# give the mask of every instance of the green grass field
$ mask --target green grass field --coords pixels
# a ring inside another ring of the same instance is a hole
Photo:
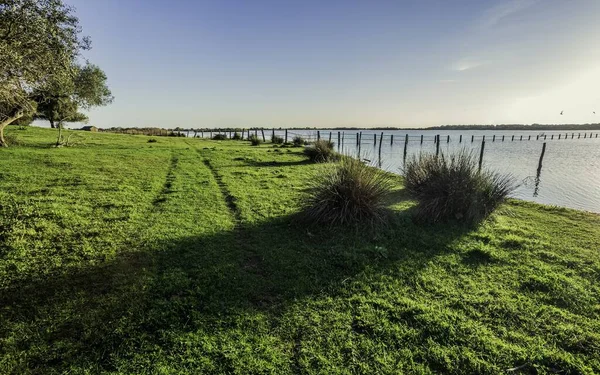
[[[56,133],[48,129],[9,127],[7,133],[21,145],[0,151],[0,374],[104,373],[119,374],[224,373],[241,374],[334,373],[451,373],[455,374],[540,373],[583,374],[600,373],[600,216],[512,200],[477,229],[454,225],[419,226],[411,221],[411,202],[406,199],[398,177],[398,188],[389,204],[395,213],[388,228],[369,233],[305,226],[297,218],[309,180],[328,165],[309,164],[299,148],[250,147],[247,142],[158,137],[154,144],[144,136],[83,133],[86,142],[75,147],[51,148]]]

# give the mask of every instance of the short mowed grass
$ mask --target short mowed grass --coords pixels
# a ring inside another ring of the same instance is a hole
[[[597,215],[511,200],[477,228],[453,224],[426,225],[413,223],[414,203],[407,200],[400,177],[388,206],[393,212],[387,227],[365,231],[307,225],[298,219],[312,177],[327,170],[327,164],[309,164],[300,147],[274,147],[269,142],[253,148],[249,142],[157,137],[153,144],[144,136],[83,133],[84,141],[75,147],[51,148],[55,135],[51,129],[9,127],[7,132],[20,140],[17,147],[0,150],[0,374],[98,374],[230,373],[234,374],[353,373],[543,373],[580,374],[600,373],[600,219]]]

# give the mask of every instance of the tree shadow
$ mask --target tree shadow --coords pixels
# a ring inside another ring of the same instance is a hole
[[[28,353],[27,359],[17,371],[65,371],[72,366],[93,363],[104,371],[116,371],[115,358],[121,355],[127,356],[132,347],[140,351],[162,349],[169,350],[169,343],[165,336],[214,327],[226,327],[244,314],[259,312],[275,320],[292,304],[303,297],[328,295],[334,297],[339,294],[345,282],[359,276],[367,268],[372,272],[386,272],[389,268],[410,270],[406,277],[414,277],[433,258],[447,251],[453,241],[470,231],[469,227],[453,226],[416,226],[408,213],[402,212],[394,216],[390,225],[379,231],[354,232],[298,225],[297,217],[289,216],[206,236],[179,237],[147,243],[136,251],[126,252],[103,264],[80,268],[42,279],[22,279],[5,288],[0,295],[0,318],[3,322],[2,337],[11,337],[14,343],[0,352],[25,352],[34,347],[41,348]],[[35,337],[22,334],[23,326],[43,333]]]

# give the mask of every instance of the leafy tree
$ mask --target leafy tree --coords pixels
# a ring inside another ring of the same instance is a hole
[[[11,125],[25,126],[29,126],[34,120],[34,119],[33,115],[26,115],[11,123],[13,124]]]
[[[58,133],[57,146],[62,145],[62,131],[64,122],[78,122],[87,121],[87,116],[78,112],[79,108],[89,109],[93,107],[106,105],[112,102],[113,97],[106,84],[106,75],[97,65],[87,64],[85,66],[76,68],[77,71],[72,80],[63,80],[56,82],[51,82],[46,86],[35,91],[33,97],[38,106],[36,118],[47,120],[50,122],[52,128],[58,128]]]
[[[66,5],[60,0],[0,0],[0,147],[7,146],[3,133],[6,126],[27,115],[35,113],[36,103],[31,98],[31,94],[38,88],[43,87],[50,82],[67,82],[73,79],[77,70],[75,62],[81,51],[91,48],[89,38],[80,38],[79,20],[73,14],[73,8]]]

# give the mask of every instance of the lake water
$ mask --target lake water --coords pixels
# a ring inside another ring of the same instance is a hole
[[[403,166],[405,137],[408,133],[407,158],[422,152],[436,153],[435,135],[440,135],[440,152],[446,153],[458,151],[463,148],[471,150],[479,157],[483,137],[485,136],[485,146],[483,160],[484,166],[500,173],[508,173],[514,176],[520,186],[514,194],[515,198],[546,204],[566,207],[600,213],[600,136],[598,131],[576,132],[562,131],[438,131],[418,130],[412,131],[388,130],[383,132],[384,136],[381,148],[381,168],[399,174]],[[361,157],[379,164],[379,139],[382,131],[362,130],[362,135],[360,149]],[[358,155],[357,130],[352,131],[343,131],[343,148],[339,151],[352,155]],[[289,130],[288,141],[297,135],[314,140],[317,136],[317,130]],[[547,145],[541,170],[538,175],[538,164],[544,141]],[[337,130],[331,130],[332,140],[338,148]],[[330,130],[320,130],[321,138],[328,139]],[[285,130],[276,130],[277,135],[284,137]],[[270,139],[271,131],[265,131],[265,138]],[[424,140],[421,145],[421,134]],[[377,141],[373,142],[376,134]]]

